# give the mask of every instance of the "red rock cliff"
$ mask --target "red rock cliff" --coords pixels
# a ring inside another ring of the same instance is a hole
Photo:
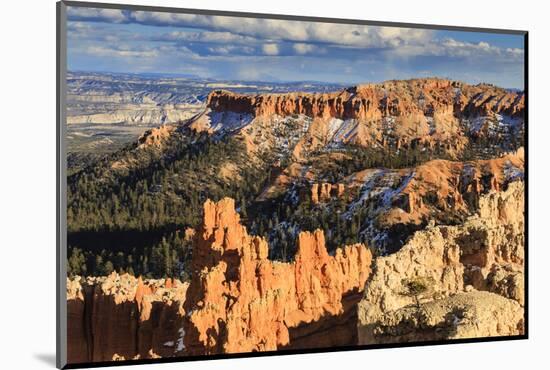
[[[468,85],[460,82],[441,79],[416,79],[402,81],[390,81],[379,84],[360,85],[332,93],[299,93],[243,95],[221,90],[217,90],[210,93],[207,100],[208,107],[215,111],[230,111],[242,113],[251,113],[257,116],[267,116],[275,114],[282,116],[301,114],[312,117],[369,120],[389,116],[400,116],[420,114],[431,116],[438,113],[452,113],[456,116],[472,116],[487,115],[492,112],[522,118],[524,110],[524,93],[511,92],[489,85]]]
[[[107,277],[89,278],[76,277],[67,280],[67,306],[68,310],[67,357],[68,363],[74,363],[117,360],[124,359],[167,357],[181,355],[183,351],[182,342],[177,344],[184,315],[182,305],[188,284],[168,279],[143,281],[127,274],[121,275],[114,273]]]
[[[193,255],[193,272],[184,307],[188,314],[184,325],[186,350],[191,354],[229,353],[273,350],[289,344],[289,329],[330,316],[341,315],[344,310],[341,298],[347,293],[361,290],[370,273],[371,253],[363,244],[357,244],[339,249],[335,256],[330,256],[326,250],[323,231],[318,230],[313,233],[303,232],[299,235],[297,252],[294,263],[275,262],[268,259],[268,246],[265,239],[255,236],[250,236],[241,224],[232,199],[226,198],[217,203],[207,201],[204,206],[204,222],[196,234]]]

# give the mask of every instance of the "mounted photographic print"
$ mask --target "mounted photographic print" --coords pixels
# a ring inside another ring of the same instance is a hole
[[[58,10],[58,367],[73,367],[177,361],[527,338],[526,204],[527,178],[527,31],[483,29],[61,1]]]

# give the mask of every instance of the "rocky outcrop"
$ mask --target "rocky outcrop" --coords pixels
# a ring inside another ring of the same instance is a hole
[[[112,360],[339,346],[343,345],[387,343],[523,334],[524,188],[522,180],[508,183],[505,191],[492,190],[480,197],[478,213],[457,226],[430,226],[418,232],[396,253],[374,259],[363,243],[339,248],[333,257],[327,253],[323,231],[299,233],[295,258],[291,264],[268,260],[267,240],[249,234],[242,224],[232,199],[226,198],[217,203],[206,201],[203,222],[198,229],[186,233],[193,243],[191,284],[170,279],[148,280],[114,273],[107,277],[87,278],[75,277],[67,280],[68,336],[68,362],[73,363]]]
[[[138,148],[145,148],[149,147],[162,148],[163,143],[169,138],[171,134],[176,128],[175,126],[171,125],[160,125],[162,126],[145,131],[138,139]]]
[[[465,162],[442,160],[433,160],[420,165],[415,168],[390,171],[384,171],[379,177],[359,174],[351,176],[347,181],[353,186],[362,186],[367,188],[371,194],[379,194],[379,200],[374,199],[374,195],[366,197],[365,201],[373,201],[381,204],[373,210],[372,215],[382,227],[393,227],[398,224],[420,225],[427,224],[430,220],[443,224],[447,224],[452,220],[461,219],[478,210],[481,197],[491,192],[498,192],[506,189],[509,183],[524,179],[524,151],[521,147],[515,152],[509,153],[498,158]],[[355,179],[363,177],[371,179],[367,187]],[[388,201],[391,206],[384,208],[384,201]]]
[[[298,344],[307,347],[318,347],[329,341],[342,345],[355,343],[356,304],[361,297],[362,288],[369,275],[372,258],[370,250],[361,244],[346,246],[338,250],[333,257],[327,253],[323,231],[304,232],[299,235],[296,257],[292,264],[268,260],[268,246],[265,239],[249,235],[241,224],[232,199],[226,198],[217,203],[205,202],[203,223],[196,231],[185,233],[194,241],[191,284],[169,279],[149,280],[113,273],[107,277],[95,278],[75,277],[67,280],[68,330],[68,363],[177,356],[192,354],[231,353],[292,348],[291,340],[296,339]],[[339,335],[335,336],[331,331],[336,326],[340,327]]]
[[[114,273],[107,277],[93,278],[74,277],[67,280],[67,306],[68,314],[67,357],[68,363],[74,363],[119,360],[124,359],[147,358],[178,356],[184,353],[181,328],[184,316],[183,303],[188,284],[169,279],[151,280],[144,281],[127,274],[121,275]]]
[[[185,345],[189,354],[229,353],[273,350],[290,345],[290,330],[326,318],[345,314],[343,296],[360,291],[370,273],[371,253],[363,244],[356,244],[339,249],[334,256],[330,256],[325,247],[323,231],[318,230],[313,233],[303,232],[299,234],[296,257],[294,263],[284,263],[268,260],[268,244],[264,238],[249,235],[241,224],[232,199],[226,198],[217,203],[206,201],[204,208],[204,220],[196,235],[193,253],[193,272],[184,307],[188,314],[185,323]]]
[[[321,202],[325,202],[333,198],[339,198],[343,196],[346,189],[344,184],[316,183],[311,184],[311,200],[313,204],[317,204]]]
[[[370,120],[388,116],[401,116],[418,114],[432,116],[437,113],[452,113],[457,116],[486,115],[492,113],[508,114],[512,116],[522,116],[524,109],[524,97],[522,93],[511,92],[488,85],[471,86],[460,82],[440,79],[414,79],[403,81],[389,81],[379,84],[360,85],[337,92],[309,94],[299,93],[251,95],[241,95],[222,90],[213,91],[208,97],[207,106],[216,111],[230,111],[265,116],[278,115],[282,116],[302,114],[311,117]]]
[[[504,143],[516,142],[522,135],[524,107],[524,93],[514,92],[488,85],[470,85],[455,81],[433,78],[396,81],[388,81],[383,83],[360,85],[331,93],[293,93],[244,95],[222,90],[214,90],[208,95],[206,111],[188,124],[192,130],[211,132],[213,127],[223,131],[240,132],[250,144],[251,151],[263,147],[263,143],[278,140],[271,138],[281,127],[276,123],[290,117],[299,122],[306,122],[304,130],[294,130],[298,138],[291,149],[293,157],[299,160],[318,150],[348,145],[397,150],[420,150],[447,154],[455,159],[464,151],[470,141],[481,137]],[[266,135],[266,130],[255,134],[254,126],[271,127],[273,132]],[[211,122],[215,117],[226,117],[220,122]]]
[[[366,344],[404,340],[416,340],[412,334],[407,336],[402,333],[413,312],[423,313],[424,303],[432,302],[430,308],[445,307],[432,315],[438,320],[427,317],[417,320],[415,330],[423,328],[423,321],[429,320],[431,325],[442,318],[444,312],[461,309],[460,302],[465,299],[471,307],[466,310],[483,311],[482,317],[491,315],[494,308],[494,317],[502,321],[486,322],[481,325],[497,325],[500,329],[495,331],[489,328],[480,327],[478,332],[469,329],[450,335],[449,338],[484,335],[498,335],[521,334],[523,325],[518,318],[523,316],[522,309],[524,293],[523,288],[524,250],[524,185],[521,180],[509,183],[506,191],[492,191],[480,197],[478,213],[457,226],[429,226],[424,230],[416,232],[408,242],[397,252],[391,255],[377,258],[374,264],[372,277],[366,282],[364,298],[359,305],[359,322],[358,327],[359,343]],[[505,302],[485,311],[481,309],[491,297],[470,293],[474,290],[489,291],[500,295],[500,301]],[[424,339],[428,340],[440,338],[429,330]],[[461,298],[453,298],[456,294],[469,291],[468,295]]]
[[[444,299],[440,299],[398,309],[390,315],[386,315],[378,322],[374,330],[374,337],[377,343],[398,343],[469,338],[481,338],[495,336],[509,336],[523,334],[524,326],[524,315],[522,307],[516,302],[493,293],[478,291],[472,291],[465,293],[459,293]]]

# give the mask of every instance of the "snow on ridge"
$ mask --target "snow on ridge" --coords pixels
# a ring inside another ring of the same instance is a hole
[[[347,210],[343,215],[346,219],[350,219],[358,209],[363,206],[370,200],[376,201],[375,208],[370,214],[379,214],[391,208],[393,198],[401,193],[408,185],[415,175],[415,171],[411,171],[404,177],[399,171],[384,169],[377,169],[366,174],[363,178],[364,183],[361,188],[359,198],[348,206]],[[386,253],[386,244],[389,239],[388,231],[379,229],[375,226],[374,219],[367,217],[366,226],[360,232],[361,238],[366,241],[371,245],[379,249],[382,254]],[[395,187],[398,182],[399,186]]]
[[[521,127],[523,123],[523,119],[521,118],[514,118],[506,115],[496,114],[495,115],[499,126],[506,126],[516,130]]]
[[[176,347],[175,352],[181,352],[184,348],[185,350],[184,340],[185,332],[182,326],[178,331],[179,336],[176,343]]]
[[[348,209],[345,213],[343,217],[350,218],[357,208],[361,206],[372,196],[378,194],[374,192],[375,186],[380,178],[381,179],[387,172],[387,170],[378,169],[371,172],[367,173],[364,177],[362,181],[364,182],[361,188],[359,198],[348,206]]]
[[[357,134],[357,127],[358,127],[356,119],[349,119],[343,120],[336,118],[332,118],[329,122],[329,135],[331,138],[331,143],[336,144],[341,144],[349,141],[353,136]]]
[[[524,170],[515,166],[508,160],[505,164],[504,167],[504,174],[506,181],[510,182],[517,181],[522,181],[524,178]]]
[[[328,124],[328,135],[329,137],[333,137],[335,134],[341,127],[344,122],[342,119],[336,118],[331,118]]]
[[[404,180],[402,180],[401,184],[395,189],[391,188],[387,190],[383,193],[383,200],[382,207],[387,208],[391,207],[391,202],[394,196],[395,196],[401,193],[407,186],[414,177],[416,172],[412,171],[409,175],[406,176]]]
[[[211,112],[206,113],[209,119],[209,124],[212,131],[217,132],[221,131],[225,133],[230,132],[234,132],[239,130],[249,125],[253,121],[254,117],[252,114],[242,113],[238,113],[230,111],[218,112]]]
[[[490,132],[495,132],[501,129],[509,129],[512,133],[520,129],[524,122],[523,118],[514,118],[510,116],[501,114],[495,113],[494,118],[489,116],[480,116],[475,118],[471,120],[466,120],[469,130],[470,134],[479,134],[483,127],[487,124]]]
[[[288,156],[299,141],[307,132],[312,121],[312,118],[304,115],[298,115],[297,117],[287,116],[283,117],[276,115],[271,121],[271,125],[269,129],[274,139],[274,147],[276,154],[279,159],[282,159]],[[268,146],[271,144],[266,140],[260,145]]]

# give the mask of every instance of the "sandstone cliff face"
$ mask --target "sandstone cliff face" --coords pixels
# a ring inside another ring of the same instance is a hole
[[[185,322],[185,347],[190,354],[228,353],[273,350],[289,345],[290,339],[289,329],[330,316],[338,316],[344,313],[342,298],[345,294],[360,291],[370,273],[371,253],[364,245],[358,244],[342,248],[333,256],[329,256],[325,247],[323,232],[318,230],[313,233],[304,232],[299,235],[297,254],[293,263],[281,263],[268,260],[268,245],[264,238],[248,235],[246,230],[239,222],[239,217],[234,208],[234,201],[227,198],[217,203],[208,201],[204,208],[204,222],[197,232],[193,254],[193,272],[184,307],[188,315]]]
[[[458,226],[432,226],[416,233],[397,253],[376,259],[371,277],[366,283],[364,296],[359,305],[359,317],[358,332],[360,344],[415,340],[414,330],[425,340],[442,339],[435,331],[422,331],[427,321],[431,326],[446,325],[442,317],[449,318],[444,312],[450,312],[461,307],[459,303],[465,300],[469,302],[466,311],[478,312],[483,317],[494,315],[494,320],[480,321],[477,326],[468,325],[468,329],[458,329],[455,324],[452,331],[444,338],[474,337],[479,336],[521,334],[523,329],[523,308],[524,220],[524,184],[520,181],[509,183],[507,191],[493,191],[479,199],[479,212]],[[406,282],[423,280],[428,289],[416,294],[407,294]],[[478,295],[474,290],[490,291],[500,295],[499,299]],[[412,328],[405,329],[413,313],[422,316],[412,324]],[[490,299],[500,302],[489,308],[483,308]],[[455,298],[458,293],[466,294]]]
[[[114,273],[104,278],[73,278],[67,280],[68,308],[68,359],[70,363],[96,361],[274,350],[289,348],[313,348],[342,345],[386,343],[523,334],[524,194],[523,181],[508,183],[505,191],[493,190],[479,198],[479,212],[458,226],[431,226],[417,233],[395,254],[374,259],[369,251],[362,243],[341,248],[332,257],[326,252],[323,231],[300,232],[295,262],[285,263],[268,260],[268,243],[262,238],[248,235],[234,208],[234,201],[228,198],[217,203],[205,202],[203,223],[196,231],[187,233],[194,243],[191,284],[168,280],[147,280]],[[406,289],[406,281],[428,281],[428,289],[411,295]]]
[[[406,240],[415,232],[424,228],[431,223],[445,225],[462,223],[468,217],[479,211],[480,199],[490,193],[506,190],[510,183],[523,180],[524,174],[524,152],[522,148],[497,158],[464,162],[444,160],[432,160],[413,168],[397,169],[368,169],[357,172],[341,180],[352,202],[348,208],[346,215],[360,215],[365,221],[360,231],[369,245],[380,250],[384,253],[392,253],[398,251]]]
[[[214,91],[208,96],[207,105],[215,111],[229,111],[254,114],[256,116],[268,116],[276,114],[282,116],[301,114],[312,117],[350,119],[378,119],[384,116],[398,116],[420,114],[431,116],[435,113],[450,112],[456,115],[486,115],[492,113],[500,113],[518,117],[524,113],[524,94],[510,92],[486,85],[472,86],[455,81],[436,79],[418,79],[403,81],[390,81],[379,84],[360,85],[339,92],[310,94],[297,93],[279,94],[241,95],[221,90]]]
[[[332,198],[339,198],[343,196],[345,191],[345,184],[317,183],[313,183],[311,186],[311,200],[313,204],[316,204],[330,200]]]
[[[243,95],[221,90],[212,91],[207,98],[207,111],[188,124],[192,130],[210,132],[216,127],[227,126],[227,130],[242,132],[244,128],[286,117],[295,117],[300,121],[309,120],[304,130],[292,148],[292,155],[297,159],[303,158],[308,153],[324,147],[335,147],[343,145],[355,145],[372,148],[412,149],[416,148],[444,152],[456,158],[463,151],[471,137],[486,137],[505,142],[511,137],[519,136],[523,127],[524,97],[522,93],[508,91],[488,85],[469,85],[454,81],[438,79],[416,79],[403,81],[389,81],[378,84],[361,85],[331,93],[302,93]],[[268,139],[264,129],[261,137],[246,135],[248,141],[261,143]],[[274,127],[275,133],[280,125],[267,125]],[[223,116],[221,121],[213,118]],[[251,144],[251,151],[257,148]]]
[[[464,214],[478,209],[481,196],[490,192],[505,189],[510,182],[523,179],[524,157],[524,151],[521,147],[518,151],[507,154],[499,158],[466,162],[459,162],[443,160],[435,160],[427,162],[413,169],[400,171],[400,175],[407,178],[406,184],[400,190],[392,200],[393,206],[406,212],[406,215],[396,214],[404,221],[417,223],[434,218],[438,219],[453,214]],[[395,219],[396,212],[389,212],[379,218],[384,218],[384,222],[390,224],[399,220]]]
[[[107,277],[99,278],[87,278],[77,277],[67,280],[68,337],[67,341],[68,355],[68,362],[72,363],[142,358],[167,357],[180,355],[184,353],[181,329],[184,313],[182,306],[188,284],[168,279],[143,281],[126,274],[120,275],[114,273]]]

